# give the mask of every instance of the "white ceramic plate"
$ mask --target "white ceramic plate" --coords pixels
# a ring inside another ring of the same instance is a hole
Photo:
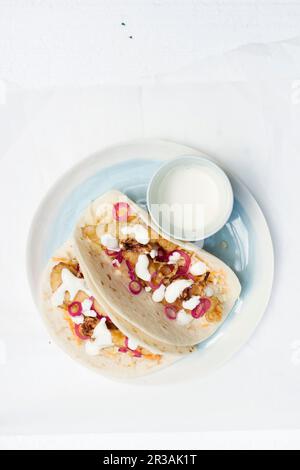
[[[197,352],[162,371],[137,381],[158,383],[182,380],[197,376],[202,376],[214,370],[226,361],[247,342],[263,315],[270,296],[273,278],[273,247],[267,223],[256,201],[247,188],[233,175],[229,174],[234,192],[235,201],[232,215],[224,228],[205,241],[204,248],[215,254],[232,267],[239,277],[242,287],[241,296],[226,321],[212,337],[200,344]],[[208,156],[193,148],[166,141],[145,140],[107,148],[85,159],[61,177],[44,198],[33,220],[28,242],[27,255],[28,276],[33,296],[37,304],[37,286],[45,264],[52,254],[70,235],[78,216],[90,201],[110,189],[119,189],[141,205],[145,205],[146,191],[150,179],[159,166],[167,160],[183,155],[193,154],[207,157]]]

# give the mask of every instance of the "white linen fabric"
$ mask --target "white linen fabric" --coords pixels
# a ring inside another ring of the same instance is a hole
[[[1,211],[0,276],[2,296],[0,339],[0,433],[37,433],[182,431],[297,428],[300,424],[300,315],[298,297],[298,280],[300,261],[299,239],[300,107],[300,42],[295,40],[288,43],[243,48],[222,57],[199,62],[170,76],[166,75],[131,85],[107,85],[84,88],[53,89],[42,92],[24,90],[2,81],[0,98],[0,199]],[[264,319],[249,342],[232,360],[214,374],[201,381],[196,378],[191,382],[151,386],[151,380],[140,385],[115,383],[95,375],[73,362],[51,343],[36,311],[26,280],[25,260],[26,238],[35,209],[45,192],[63,172],[87,155],[105,146],[142,137],[168,139],[194,146],[215,157],[236,174],[246,183],[260,204],[270,225],[275,247],[275,281],[272,297]]]

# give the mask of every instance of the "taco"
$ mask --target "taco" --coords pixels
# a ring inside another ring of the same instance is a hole
[[[99,299],[113,314],[127,322],[128,331],[132,332],[136,330],[145,335],[145,344],[151,345],[151,340],[169,346],[170,349],[193,346],[211,336],[224,321],[230,312],[239,296],[241,288],[238,278],[232,270],[221,260],[189,243],[184,243],[161,234],[152,224],[147,213],[126,196],[118,191],[110,191],[92,202],[82,215],[75,229],[74,238],[76,256],[81,261],[84,275],[92,279]]]
[[[40,305],[42,314],[51,335],[54,339],[69,355],[83,364],[105,375],[124,378],[141,376],[163,367],[175,361],[179,356],[168,354],[163,354],[159,351],[163,346],[147,348],[143,340],[140,340],[135,332],[130,336],[127,330],[125,321],[120,327],[117,319],[113,318],[99,303],[94,294],[93,284],[85,275],[81,265],[75,257],[73,244],[70,240],[62,246],[49,261],[44,273],[41,286]]]

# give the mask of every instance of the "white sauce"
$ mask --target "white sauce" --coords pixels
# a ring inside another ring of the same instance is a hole
[[[166,289],[165,294],[165,298],[168,303],[173,303],[181,294],[186,288],[191,286],[194,282],[191,280],[180,279],[172,282]]]
[[[186,313],[185,310],[182,309],[178,312],[176,320],[177,322],[177,323],[183,326],[189,324],[193,319],[193,317],[189,314]]]
[[[127,341],[128,347],[128,348],[132,350],[136,350],[139,345],[137,341],[136,340],[136,339],[129,337],[128,338],[128,343]]]
[[[93,304],[93,301],[92,300],[88,298],[89,299],[85,299],[82,303],[81,302],[83,311],[87,311],[90,310]]]
[[[145,245],[150,242],[150,238],[148,232],[146,228],[139,224],[134,224],[136,225],[129,225],[122,227],[121,232],[125,235],[131,235],[135,238],[138,243]]]
[[[158,252],[158,250],[156,249],[152,249],[150,252],[150,257],[153,259],[157,256]]]
[[[232,195],[230,186],[224,177],[223,173],[218,171],[213,166],[191,162],[187,162],[183,164],[176,165],[162,176],[157,191],[156,199],[157,203],[165,207],[171,208],[171,214],[164,213],[164,217],[162,221],[162,225],[165,230],[174,234],[179,238],[185,238],[189,235],[197,238],[201,238],[206,234],[213,232],[229,213],[232,202]]]
[[[189,310],[193,310],[200,302],[200,296],[192,296],[189,300],[183,301],[182,304],[183,308]]]
[[[71,301],[75,297],[78,291],[82,291],[86,293],[89,297],[91,294],[89,291],[83,278],[78,278],[74,275],[65,267],[61,272],[62,284],[58,288],[52,295],[52,301],[54,306],[58,306],[63,304],[65,293],[67,291],[69,292]]]
[[[108,233],[106,233],[102,235],[100,239],[101,240],[101,244],[111,251],[120,251],[120,249],[118,241],[115,237]]]
[[[190,266],[189,271],[192,275],[197,276],[205,274],[207,271],[207,267],[205,263],[201,261],[198,261],[196,262]]]
[[[111,332],[108,329],[106,325],[106,318],[102,318],[95,328],[93,332],[92,339],[85,342],[86,353],[90,355],[96,355],[104,348],[109,347],[113,345]]]
[[[149,270],[148,271],[149,261],[148,256],[144,254],[140,254],[139,257],[135,267],[135,271],[138,277],[143,280],[148,282],[151,280],[151,276]]]
[[[181,257],[180,253],[176,252],[173,253],[173,254],[169,256],[169,258],[168,263],[171,264],[175,264],[179,261]]]
[[[73,316],[70,315],[71,320],[72,318],[73,323],[78,325],[83,323],[84,321],[84,316],[82,313],[81,315]]]
[[[152,297],[152,298],[154,302],[161,302],[164,298],[166,288],[163,284],[153,292]]]
[[[205,295],[208,297],[210,297],[214,295],[214,290],[211,286],[207,286],[204,290]]]
[[[91,317],[97,317],[97,313],[93,310],[91,308],[93,304],[93,301],[90,299],[85,299],[82,303],[82,308],[83,312],[82,312],[84,316]]]

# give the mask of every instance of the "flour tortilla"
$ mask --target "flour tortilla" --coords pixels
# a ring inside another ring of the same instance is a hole
[[[57,251],[49,262],[44,272],[41,284],[40,293],[40,310],[44,321],[51,336],[58,345],[71,357],[82,364],[106,376],[118,378],[132,378],[142,376],[160,369],[178,360],[180,356],[171,354],[163,354],[159,360],[151,360],[144,357],[138,358],[133,357],[125,353],[117,353],[111,354],[108,350],[102,349],[99,355],[95,356],[88,355],[85,351],[84,341],[80,341],[73,333],[65,316],[63,309],[53,306],[52,301],[52,292],[50,284],[50,275],[53,267],[58,263],[52,258],[61,258],[72,259],[76,258],[74,251],[74,242],[68,241]],[[125,328],[120,328],[118,321],[105,311],[109,315],[114,324],[128,337],[125,324]],[[88,289],[94,294],[94,289],[92,284],[85,278]],[[145,343],[139,340],[139,345],[145,347]],[[152,348],[152,352],[156,352],[158,348]],[[136,339],[138,335],[134,335]]]
[[[118,314],[100,295],[97,289],[97,284],[90,279],[88,279],[88,283],[92,290],[96,299],[103,309],[113,321],[114,324],[126,335],[139,341],[139,344],[155,354],[161,354],[161,353],[173,355],[187,355],[195,350],[195,346],[179,346],[163,342],[150,336],[145,332],[136,327],[123,317]]]
[[[210,271],[221,271],[225,278],[227,288],[226,299],[223,303],[223,309],[222,320],[218,322],[208,322],[205,317],[193,321],[187,325],[183,326],[167,318],[162,304],[153,302],[151,295],[143,290],[139,295],[133,296],[128,290],[128,278],[125,274],[125,269],[121,266],[122,273],[113,267],[107,255],[101,250],[97,244],[88,239],[83,238],[81,228],[87,225],[94,225],[107,216],[107,210],[111,211],[112,205],[118,202],[127,202],[140,217],[145,224],[157,232],[156,227],[152,225],[148,215],[145,211],[134,203],[126,196],[118,191],[113,190],[94,200],[82,215],[75,229],[74,237],[76,257],[81,261],[84,275],[92,279],[100,302],[103,301],[113,314],[127,322],[128,328],[135,329],[156,341],[168,344],[172,347],[190,347],[205,340],[215,332],[225,320],[232,309],[239,296],[241,288],[238,278],[228,266],[216,257],[190,243],[185,243],[171,238],[164,235],[164,237],[179,247],[195,253],[206,263]]]

